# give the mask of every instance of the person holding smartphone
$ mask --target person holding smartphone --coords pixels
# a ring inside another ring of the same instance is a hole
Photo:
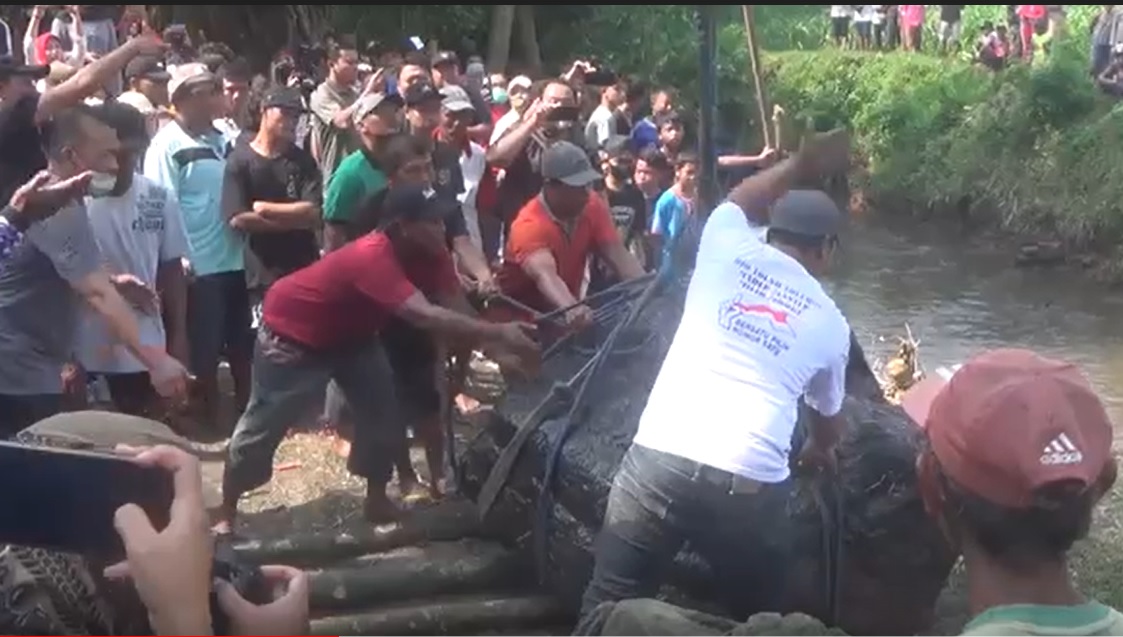
[[[307,575],[299,569],[278,565],[262,566],[261,573],[274,592],[271,602],[259,606],[246,601],[230,584],[213,579],[214,543],[206,528],[207,508],[219,502],[218,492],[203,483],[199,460],[189,451],[192,444],[158,421],[96,410],[63,414],[41,421],[15,435],[17,444],[34,448],[49,461],[51,449],[72,456],[74,451],[100,455],[98,466],[104,468],[104,454],[121,453],[120,463],[133,462],[147,469],[171,474],[172,495],[166,526],[158,531],[144,510],[132,504],[103,512],[104,517],[88,524],[113,524],[124,546],[123,560],[109,565],[105,557],[3,544],[0,537],[0,571],[6,574],[0,582],[0,629],[7,634],[103,634],[206,635],[215,633],[209,595],[213,589],[231,635],[306,635],[309,628],[309,584]]]

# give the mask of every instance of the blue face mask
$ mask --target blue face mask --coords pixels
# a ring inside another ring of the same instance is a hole
[[[493,87],[491,90],[492,101],[497,104],[507,104],[509,97],[506,89],[501,87]]]

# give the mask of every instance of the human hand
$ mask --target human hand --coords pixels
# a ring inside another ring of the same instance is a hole
[[[481,297],[489,298],[499,293],[499,287],[495,278],[491,276],[484,279],[477,280],[475,284],[477,292]]]
[[[305,571],[285,566],[262,566],[262,573],[274,591],[273,602],[259,606],[243,599],[231,584],[223,580],[215,581],[218,604],[230,621],[232,634],[239,635],[298,635],[307,634],[309,630],[309,582]]]
[[[157,315],[159,311],[159,297],[157,291],[152,287],[146,284],[136,276],[129,274],[120,274],[111,276],[112,281],[118,292],[129,304],[148,315]]]
[[[78,175],[51,183],[52,175],[46,171],[41,171],[16,190],[9,201],[9,205],[14,214],[9,221],[19,229],[25,229],[33,223],[50,217],[69,204],[86,194],[93,175],[89,170]]]
[[[536,333],[536,329],[534,325],[527,323],[511,322],[498,325],[495,351],[490,353],[490,357],[504,367],[515,369],[527,375],[531,375],[536,372],[541,362],[541,349],[538,343],[533,338]]]
[[[548,114],[553,109],[553,105],[537,98],[531,104],[524,113],[523,117],[525,121],[532,121],[538,126],[542,126],[546,124],[548,120]]]
[[[133,52],[135,56],[163,56],[169,46],[154,34],[149,31],[139,36],[131,39],[125,44]]]
[[[594,321],[594,314],[591,308],[586,305],[579,305],[569,310],[565,315],[565,322],[568,327],[574,330],[579,330],[590,326]]]
[[[198,460],[187,452],[170,446],[158,446],[138,453],[134,459],[138,464],[165,469],[173,475],[174,493],[167,527],[161,531],[156,530],[143,510],[135,504],[126,504],[116,511],[114,523],[126,549],[126,560],[105,569],[104,576],[109,579],[131,579],[148,612],[154,635],[203,635],[212,633],[212,625],[209,602],[213,548],[202,493],[202,479]]]
[[[186,400],[188,383],[191,379],[190,374],[181,362],[175,358],[162,351],[158,351],[153,354],[154,362],[148,368],[150,383],[160,396],[177,401]]]
[[[379,93],[384,91],[385,87],[385,70],[383,67],[379,67],[370,75],[364,87],[363,93],[366,94]]]

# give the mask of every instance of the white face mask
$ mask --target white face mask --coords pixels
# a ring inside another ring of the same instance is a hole
[[[96,198],[106,197],[110,195],[116,187],[118,179],[116,174],[100,172],[95,172],[90,182],[88,190],[89,196]]]

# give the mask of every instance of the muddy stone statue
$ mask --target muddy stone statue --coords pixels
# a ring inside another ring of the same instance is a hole
[[[853,339],[844,412],[850,425],[838,449],[839,474],[836,480],[793,475],[796,485],[784,509],[731,511],[726,522],[733,531],[727,559],[745,561],[742,578],[735,582],[715,582],[707,564],[689,545],[680,553],[663,595],[678,604],[724,613],[739,620],[761,611],[804,612],[851,634],[915,634],[930,625],[935,602],[955,561],[938,530],[926,515],[916,490],[915,460],[922,433],[900,408],[887,403],[858,343]],[[575,609],[593,568],[592,545],[600,526],[614,473],[633,436],[648,395],[680,317],[673,300],[663,297],[648,307],[624,340],[633,344],[609,359],[600,371],[560,455],[546,516],[537,514],[543,471],[564,423],[565,409],[553,411],[526,443],[485,521],[489,532],[548,562],[538,573],[543,582]],[[460,457],[466,493],[474,499],[505,444],[554,383],[570,378],[589,359],[589,349],[578,348],[550,361],[538,382],[511,387],[506,401]],[[753,551],[768,551],[785,539],[795,542],[785,573],[763,572],[751,567]],[[786,581],[785,608],[762,608],[755,593],[779,586]],[[767,521],[786,515],[793,521],[783,538]]]

